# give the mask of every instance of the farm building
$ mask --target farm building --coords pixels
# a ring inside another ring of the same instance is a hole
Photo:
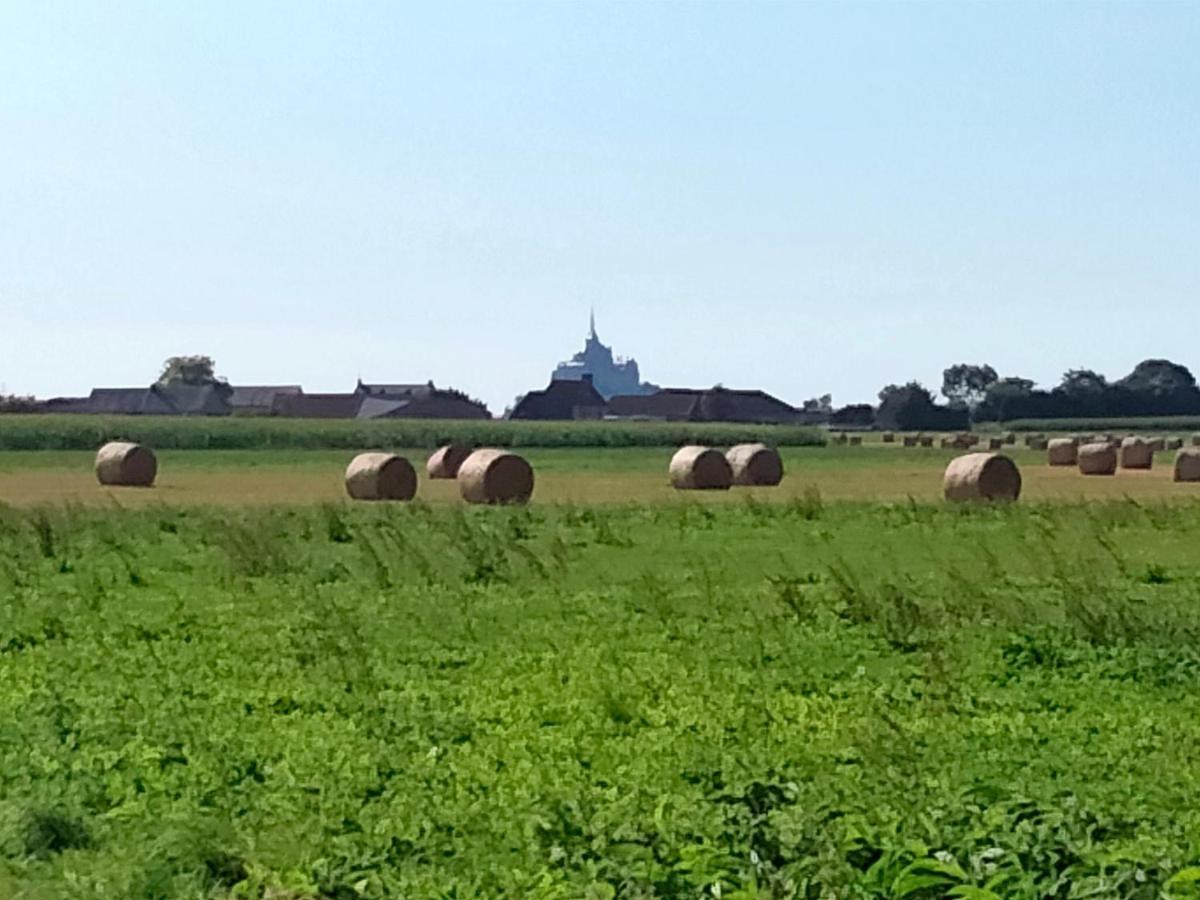
[[[529,392],[517,403],[510,415],[511,419],[545,420],[601,419],[607,407],[604,398],[594,387],[591,375],[583,375],[580,379],[552,380],[546,390]]]
[[[607,417],[620,419],[644,419],[668,421],[768,423],[795,423],[801,421],[801,413],[790,405],[760,390],[736,390],[718,387],[705,390],[689,389],[663,389],[653,394],[643,396],[631,395],[613,397],[608,403]]]
[[[360,382],[355,392],[343,394],[313,394],[277,395],[271,413],[283,417],[306,418],[355,418],[359,419],[402,418],[483,419],[491,417],[486,407],[456,391],[438,389],[428,385],[405,386],[415,388],[409,393],[398,392],[399,385],[388,385],[389,393],[372,389],[384,386],[364,385]]]
[[[228,400],[229,388],[221,384],[195,385],[180,383],[153,385],[147,388],[95,388],[81,405],[72,404],[68,407],[55,410],[108,415],[228,415],[231,410]]]
[[[229,399],[229,404],[234,412],[258,414],[269,414],[272,410],[276,397],[282,395],[296,395],[304,393],[300,385],[278,385],[276,386],[234,386],[233,391]]]

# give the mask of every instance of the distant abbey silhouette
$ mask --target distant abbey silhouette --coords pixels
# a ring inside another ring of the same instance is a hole
[[[607,400],[618,395],[647,395],[657,392],[658,386],[640,381],[639,369],[636,360],[614,357],[612,350],[601,342],[596,334],[594,310],[590,314],[589,330],[584,349],[573,356],[571,360],[559,364],[552,374],[552,380],[579,380],[590,374],[594,388]]]

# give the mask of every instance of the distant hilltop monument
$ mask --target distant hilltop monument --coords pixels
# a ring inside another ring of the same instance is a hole
[[[614,357],[612,349],[601,342],[596,333],[594,309],[590,316],[589,330],[584,349],[576,354],[568,361],[560,363],[551,375],[553,381],[578,381],[589,375],[595,390],[607,400],[617,395],[646,395],[655,393],[659,387],[640,380],[639,368],[636,360]]]

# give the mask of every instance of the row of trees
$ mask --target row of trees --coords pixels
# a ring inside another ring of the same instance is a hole
[[[1067,370],[1058,386],[1048,390],[1038,389],[1032,380],[1019,377],[1000,377],[991,365],[957,364],[944,370],[941,392],[947,403],[938,405],[932,392],[917,382],[887,386],[880,391],[878,409],[863,405],[842,408],[830,418],[834,425],[876,424],[881,427],[903,430],[950,430],[968,427],[971,421],[1006,421],[1025,418],[1093,418],[1139,416],[1200,415],[1200,390],[1193,375],[1185,366],[1161,358],[1141,361],[1128,375],[1110,383],[1103,375],[1088,369]]]

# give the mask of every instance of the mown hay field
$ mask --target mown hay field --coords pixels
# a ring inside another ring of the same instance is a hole
[[[671,448],[532,448],[520,451],[536,470],[535,503],[675,503],[737,504],[748,496],[767,502],[784,502],[816,493],[826,500],[887,501],[905,500],[934,501],[941,497],[942,473],[957,451],[934,449],[909,449],[875,444],[861,447],[781,448],[786,474],[783,483],[777,488],[746,488],[684,496],[670,487],[668,475]],[[0,502],[16,505],[74,502],[128,506],[175,503],[224,505],[333,502],[345,499],[343,474],[354,453],[340,450],[184,451],[160,451],[157,486],[150,490],[100,488],[92,472],[93,454],[82,451],[0,451]],[[1112,478],[1082,477],[1075,467],[1048,467],[1045,452],[1010,447],[1005,451],[1021,466],[1024,502],[1122,498],[1175,500],[1200,497],[1200,484],[1173,484],[1170,452],[1157,454],[1152,471],[1122,471]],[[462,502],[454,481],[426,479],[423,465],[428,449],[400,450],[419,471],[418,499],[437,505]]]
[[[1200,505],[1113,501],[964,508],[932,503],[829,503],[811,497],[785,503],[574,505],[484,508],[326,504],[298,507],[0,508],[0,896],[117,898],[650,897],[1186,897],[1195,877],[1200,833]]]

